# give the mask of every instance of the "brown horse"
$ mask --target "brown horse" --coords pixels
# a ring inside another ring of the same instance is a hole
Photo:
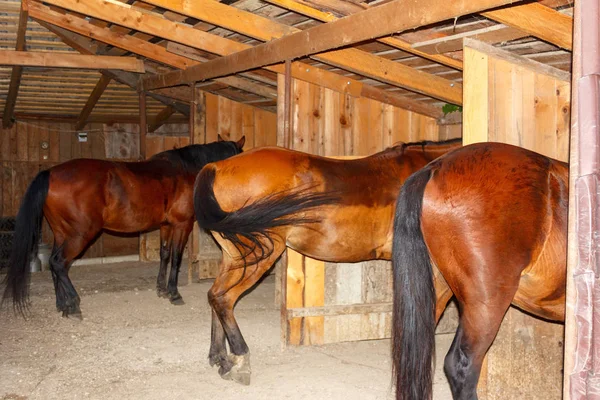
[[[392,330],[394,369],[398,399],[409,400],[431,399],[432,387],[431,368],[435,326],[451,297],[456,296],[460,312],[459,327],[444,364],[454,399],[477,399],[476,390],[483,359],[497,333],[503,317],[511,304],[537,316],[554,321],[564,321],[565,312],[568,168],[566,164],[519,147],[498,143],[480,143],[463,147],[436,160],[409,178],[401,189],[396,209],[393,241],[394,305]]]
[[[27,189],[17,216],[14,240],[3,300],[11,298],[16,309],[24,313],[27,307],[30,259],[35,255],[40,236],[42,217],[45,216],[54,235],[54,244],[50,259],[50,267],[55,288],[57,309],[65,316],[75,316],[81,318],[80,299],[68,276],[68,272],[72,262],[103,230],[115,232],[139,232],[160,228],[160,268],[157,280],[157,291],[159,296],[167,296],[174,304],[181,304],[182,300],[177,288],[177,280],[183,251],[194,222],[192,190],[196,174],[207,163],[228,158],[241,152],[245,141],[243,136],[238,142],[222,141],[201,145],[192,145],[160,153],[143,162],[119,162],[106,160],[84,159],[71,160],[39,173]],[[168,285],[164,282],[170,258],[171,268]]]
[[[220,375],[248,385],[250,379],[249,350],[233,315],[233,308],[240,295],[253,286],[271,267],[287,246],[309,257],[334,262],[355,262],[374,259],[390,259],[391,253],[393,212],[400,186],[406,178],[432,160],[454,148],[461,146],[460,139],[438,143],[426,142],[399,145],[366,158],[351,160],[339,160],[278,148],[259,148],[227,160],[207,165],[199,174],[195,184],[194,202],[199,226],[212,231],[224,251],[219,273],[208,295],[213,311],[211,346],[209,356],[211,365],[220,365]],[[232,356],[227,355],[226,338],[229,343]]]

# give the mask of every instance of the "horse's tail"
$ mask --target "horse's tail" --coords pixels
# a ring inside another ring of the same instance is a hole
[[[424,191],[432,173],[431,167],[427,166],[411,176],[403,185],[397,202],[394,221],[394,233],[392,259],[394,283],[392,334],[393,374],[395,379],[397,400],[425,400],[432,398],[432,361],[434,353],[435,313],[435,293],[431,260],[421,229],[421,216]]]
[[[216,199],[213,189],[216,171],[213,165],[209,164],[198,174],[194,188],[194,206],[197,220],[201,228],[219,233],[224,238],[232,242],[245,260],[248,255],[254,254],[253,258],[247,261],[245,265],[251,265],[269,257],[273,251],[273,239],[270,232],[274,228],[289,225],[305,224],[319,222],[319,218],[296,215],[297,213],[325,205],[335,204],[339,202],[339,196],[333,192],[313,192],[314,186],[287,190],[274,193],[231,212],[227,212],[222,209]]]
[[[40,238],[44,204],[49,190],[50,174],[48,170],[39,172],[26,191],[17,215],[16,220],[12,249],[9,261],[8,271],[4,281],[6,285],[2,300],[2,304],[7,299],[12,298],[14,309],[24,315],[27,310],[28,306],[30,271],[30,262],[36,251]]]

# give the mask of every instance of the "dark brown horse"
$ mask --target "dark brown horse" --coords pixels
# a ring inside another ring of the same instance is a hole
[[[208,165],[199,173],[195,186],[194,201],[199,226],[212,231],[224,251],[219,273],[208,295],[213,311],[211,347],[209,357],[211,365],[219,365],[222,376],[248,385],[250,379],[249,350],[233,315],[233,308],[240,295],[253,286],[271,267],[287,246],[309,257],[334,262],[355,262],[374,259],[391,259],[393,211],[400,186],[406,178],[435,158],[461,145],[460,139],[440,143],[426,142],[399,145],[366,158],[354,160],[339,160],[278,148],[262,148],[253,150],[231,159]],[[231,355],[227,355],[226,338],[230,344]]]
[[[431,372],[435,325],[453,294],[458,302],[460,317],[457,332],[444,364],[454,399],[477,399],[476,390],[483,359],[497,333],[503,317],[511,304],[537,316],[554,321],[564,321],[565,309],[568,181],[568,168],[566,164],[519,147],[498,143],[482,143],[466,146],[441,157],[410,177],[405,183],[398,198],[394,223],[393,256],[394,284],[393,339],[394,369],[398,399],[409,400],[431,399],[432,381]]]
[[[77,159],[60,164],[38,174],[27,190],[17,215],[14,240],[3,300],[11,298],[16,309],[22,312],[27,308],[30,258],[35,255],[40,236],[42,217],[45,216],[54,235],[54,244],[50,259],[50,266],[55,288],[57,309],[65,316],[81,316],[79,297],[68,276],[68,272],[72,262],[103,230],[115,232],[139,232],[160,228],[160,268],[157,280],[157,291],[159,296],[166,296],[175,304],[183,302],[177,288],[177,280],[183,251],[194,222],[192,190],[196,174],[207,163],[228,158],[241,152],[245,141],[243,137],[238,142],[221,141],[203,145],[192,145],[160,153],[143,162],[121,162],[90,159]],[[171,268],[168,285],[164,285],[169,261]]]

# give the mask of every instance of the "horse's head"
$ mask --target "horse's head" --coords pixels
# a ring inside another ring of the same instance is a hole
[[[229,141],[229,144],[230,143],[234,144],[236,150],[237,150],[235,154],[238,154],[243,152],[243,147],[245,143],[245,135],[244,135],[237,141]],[[224,140],[220,134],[218,134],[218,138],[217,142],[228,142],[228,141]]]

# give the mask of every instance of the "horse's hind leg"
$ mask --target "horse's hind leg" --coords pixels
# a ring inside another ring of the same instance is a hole
[[[220,365],[219,373],[225,379],[230,379],[246,385],[250,384],[250,374],[249,349],[242,335],[233,313],[233,308],[239,297],[256,283],[273,264],[286,247],[282,243],[275,242],[272,254],[264,260],[244,268],[244,261],[237,258],[233,259],[232,254],[236,255],[237,250],[228,242],[216,237],[223,248],[223,258],[220,268],[220,272],[208,294],[209,302],[219,320],[228,340],[231,353],[227,358],[222,358],[225,353],[224,343],[220,342],[222,337],[216,322],[213,318],[213,335],[211,344],[210,361]]]
[[[172,242],[172,229],[171,225],[164,225],[160,227],[160,266],[157,278],[157,284],[156,288],[158,297],[167,297],[167,291],[166,278],[167,270],[171,254]]]
[[[64,317],[75,317],[81,319],[80,299],[68,275],[69,270],[73,259],[82,252],[88,242],[81,237],[72,237],[60,243],[56,241],[49,260],[50,267],[55,287],[57,311],[62,311]]]
[[[173,228],[172,239],[172,249],[171,268],[170,275],[167,287],[167,295],[172,304],[179,305],[184,304],[182,297],[178,291],[178,277],[184,249],[193,226],[193,222],[178,225]]]
[[[484,357],[492,343],[498,331],[505,314],[517,289],[518,278],[514,285],[509,285],[484,289],[481,285],[475,290],[476,282],[471,282],[456,293],[461,313],[457,332],[449,351],[445,359],[444,368],[455,400],[472,400],[477,399],[477,386]],[[467,287],[469,292],[462,291]]]

